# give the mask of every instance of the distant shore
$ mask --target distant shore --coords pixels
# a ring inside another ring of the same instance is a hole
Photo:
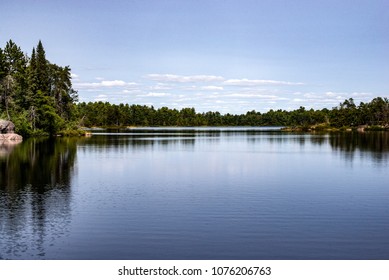
[[[330,125],[324,124],[317,124],[319,125],[303,126],[289,126],[281,129],[282,131],[289,132],[304,132],[317,131],[330,132],[351,131],[356,131],[360,132],[371,131],[389,131],[389,125],[363,125],[352,127],[347,126],[339,127],[331,127]]]

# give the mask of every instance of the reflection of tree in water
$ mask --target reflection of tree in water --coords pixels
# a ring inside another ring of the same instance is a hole
[[[4,153],[0,156],[0,258],[25,259],[45,258],[46,249],[59,237],[64,234],[69,223],[71,193],[70,186],[76,155],[76,139],[58,139],[46,140],[30,139],[14,147],[8,154]]]
[[[389,155],[389,132],[374,132],[356,133],[346,132],[344,133],[338,133],[330,134],[329,142],[332,148],[336,150],[340,151],[344,154],[346,158],[352,160],[358,151],[364,155],[371,156],[375,162],[381,162],[387,160]]]
[[[253,144],[259,144],[261,141],[273,144],[287,144],[291,142],[299,144],[301,146],[309,144],[321,146],[330,144],[331,149],[338,152],[348,160],[352,161],[357,154],[363,157],[371,157],[375,162],[380,163],[387,162],[389,157],[389,132],[377,131],[372,131],[370,132],[354,132],[314,133],[290,133],[278,132],[268,133],[247,134],[249,142]]]
[[[89,150],[90,148],[103,152],[109,149],[113,149],[118,150],[122,149],[126,151],[130,149],[137,150],[151,150],[157,147],[159,148],[162,147],[166,148],[175,149],[177,145],[188,146],[194,146],[196,138],[196,134],[192,133],[178,134],[180,133],[175,134],[171,132],[169,133],[132,134],[120,135],[114,135],[116,136],[101,134],[103,135],[95,135],[87,140]],[[85,147],[81,146],[78,150],[83,151]]]

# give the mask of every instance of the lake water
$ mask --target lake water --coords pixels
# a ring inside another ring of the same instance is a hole
[[[29,139],[18,145],[0,145],[0,259],[389,259],[389,132],[310,134],[287,133],[261,128],[200,128],[172,129],[134,129],[117,132],[96,131],[90,138],[61,138],[49,140]]]

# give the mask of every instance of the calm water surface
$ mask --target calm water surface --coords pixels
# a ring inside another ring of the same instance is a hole
[[[185,129],[134,129],[115,133],[98,130],[91,138],[61,138],[53,140],[30,139],[14,146],[0,144],[0,259],[389,259],[389,132],[316,134],[284,133],[256,128]]]

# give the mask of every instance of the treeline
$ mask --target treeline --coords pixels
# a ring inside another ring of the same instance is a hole
[[[12,120],[16,126],[17,132],[25,136],[46,134],[53,135],[60,133],[65,134],[70,131],[74,131],[81,127],[168,126],[285,126],[308,127],[315,125],[338,128],[364,125],[389,127],[389,102],[387,98],[378,97],[367,103],[355,104],[352,98],[346,100],[338,106],[331,109],[312,110],[301,107],[293,111],[279,110],[271,110],[265,113],[250,111],[244,114],[222,114],[218,112],[208,112],[202,113],[196,112],[194,108],[184,108],[180,110],[164,107],[156,109],[152,106],[123,104],[119,105],[101,102],[77,103],[78,99],[77,92],[72,88],[70,66],[62,67],[52,63],[46,59],[45,50],[40,40],[29,56],[24,53],[11,39],[2,50],[0,47],[0,119]]]
[[[152,106],[123,104],[117,105],[106,102],[100,102],[78,103],[77,108],[81,120],[80,124],[87,127],[138,126],[289,126],[308,127],[320,124],[329,127],[339,128],[344,127],[356,127],[360,125],[381,126],[387,126],[389,123],[389,99],[378,97],[367,103],[362,102],[357,106],[352,98],[346,100],[338,106],[330,110],[328,109],[316,110],[312,109],[308,110],[303,107],[293,111],[279,110],[271,110],[265,113],[250,111],[245,114],[223,114],[216,112],[197,113],[194,108],[184,108],[180,110],[164,107],[156,109]]]
[[[25,135],[55,134],[62,130],[73,128],[77,122],[77,117],[75,103],[77,100],[77,93],[72,87],[71,78],[71,74],[69,66],[62,67],[52,63],[46,59],[45,51],[41,41],[32,50],[31,56],[27,56],[11,39],[2,50],[0,47],[0,118],[14,121],[18,133]]]

